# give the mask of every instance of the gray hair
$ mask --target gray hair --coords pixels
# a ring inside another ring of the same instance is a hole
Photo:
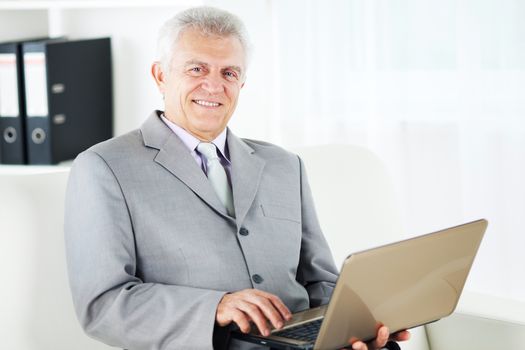
[[[173,48],[175,43],[183,32],[188,29],[196,29],[205,35],[215,35],[224,37],[233,35],[238,38],[244,50],[246,65],[248,61],[250,49],[250,45],[247,33],[243,22],[236,16],[226,11],[212,7],[203,6],[187,9],[177,14],[162,25],[159,32],[157,44],[157,58],[160,62],[163,70],[168,73],[170,69],[170,64],[173,57]]]

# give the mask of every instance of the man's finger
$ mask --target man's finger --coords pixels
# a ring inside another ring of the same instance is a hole
[[[354,350],[380,349],[384,348],[389,343],[389,339],[394,345],[398,345],[394,342],[400,341],[404,341],[409,340],[411,335],[409,331],[405,331],[407,330],[397,332],[389,336],[389,329],[385,326],[377,326],[379,327],[377,335],[375,340],[370,342],[368,345],[359,340],[355,338],[350,338],[349,342]]]
[[[248,301],[258,306],[263,313],[266,318],[269,319],[272,324],[275,328],[281,328],[284,324],[284,320],[279,312],[271,302],[271,301],[263,296],[255,295],[251,295]]]
[[[241,331],[241,332],[245,333],[249,333],[251,329],[250,323],[243,312],[237,309],[233,309],[232,312],[232,321],[236,323]]]
[[[387,327],[383,326],[381,327],[380,327],[377,333],[376,339],[371,342],[371,348],[374,349],[379,349],[383,348],[386,344],[389,338],[389,331]]]
[[[368,350],[368,348],[366,344],[364,342],[360,341],[356,341],[352,343],[352,349],[355,350]]]
[[[267,336],[270,334],[268,325],[265,317],[257,305],[255,305],[247,301],[239,300],[236,304],[237,308],[243,312],[248,315],[249,318],[255,323],[259,330],[262,335]]]
[[[406,341],[410,339],[411,335],[410,331],[404,330],[395,333],[391,335],[390,339],[396,341]]]
[[[281,314],[286,320],[291,320],[292,318],[292,314],[290,311],[278,296],[273,295],[270,299],[273,304]]]
[[[290,311],[278,296],[275,295],[267,292],[255,289],[254,288],[255,293],[270,300],[270,301],[279,312],[283,318],[287,320],[291,319],[292,315]]]

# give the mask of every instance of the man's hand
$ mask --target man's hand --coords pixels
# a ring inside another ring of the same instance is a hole
[[[365,343],[356,339],[351,339],[350,342],[353,350],[376,350],[385,347],[388,341],[405,341],[410,339],[410,332],[406,331],[402,331],[389,335],[389,329],[385,326],[381,326],[378,330],[377,334],[376,339],[368,343]]]
[[[262,335],[267,336],[270,334],[270,328],[267,322],[269,320],[274,327],[278,329],[283,327],[285,320],[290,320],[292,317],[291,313],[281,300],[280,298],[275,295],[262,291],[254,289],[247,289],[224,295],[217,308],[216,321],[221,327],[230,324],[233,320],[244,334],[250,332],[250,321],[254,322]]]

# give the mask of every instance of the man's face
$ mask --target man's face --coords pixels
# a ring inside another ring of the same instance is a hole
[[[174,54],[171,63],[169,72],[163,72],[159,63],[155,63],[152,68],[152,72],[164,97],[166,117],[201,140],[212,141],[224,130],[236,107],[240,90],[244,84],[245,54],[240,41],[234,36],[221,37],[215,36],[205,36],[196,30],[188,29],[181,34],[173,49]]]

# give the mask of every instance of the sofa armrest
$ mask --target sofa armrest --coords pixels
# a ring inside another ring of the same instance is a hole
[[[435,323],[425,326],[429,343],[432,350],[499,349],[521,349],[525,347],[525,302],[486,295],[465,292],[454,314]]]

